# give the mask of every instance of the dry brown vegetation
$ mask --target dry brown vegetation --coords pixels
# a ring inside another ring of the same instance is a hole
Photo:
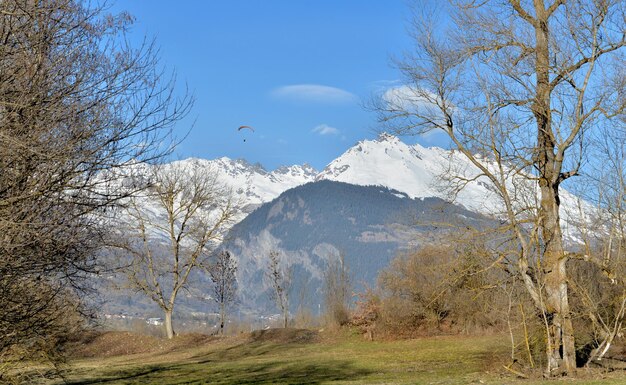
[[[471,335],[496,334],[508,342],[510,347],[506,364],[509,369],[531,377],[546,366],[545,324],[541,313],[537,313],[521,282],[507,270],[506,262],[494,266],[487,235],[480,238],[471,235],[472,242],[463,242],[464,237],[456,233],[454,243],[432,244],[413,252],[401,254],[379,275],[378,286],[362,295],[352,319],[352,324],[369,340],[392,340],[437,335]],[[605,345],[598,344],[611,330],[622,305],[621,286],[613,284],[600,269],[588,264],[570,261],[572,297],[577,300],[572,312],[576,329],[578,365],[622,368],[622,351],[626,345],[624,338],[615,338],[605,351],[604,361],[590,359]]]
[[[270,329],[262,330],[257,330],[250,333],[249,341],[254,342],[264,342],[287,343],[305,343],[320,342],[320,337],[317,331],[307,329],[287,328],[276,329],[275,327]]]
[[[489,268],[485,254],[486,250],[460,243],[455,245],[432,244],[412,252],[407,252],[399,255],[380,273],[377,287],[364,294],[358,304],[353,322],[380,336],[405,338],[418,336],[444,334],[466,334],[497,333],[507,330],[507,313],[511,313],[509,296],[507,290],[514,286],[509,278],[498,269]]]
[[[139,354],[146,353],[163,353],[192,348],[210,343],[212,341],[216,340],[216,337],[200,334],[182,334],[173,339],[165,339],[152,336],[120,331],[109,331],[105,332],[87,332],[77,341],[73,341],[68,347],[68,356],[76,358],[101,358]]]
[[[350,319],[350,312],[349,308],[351,292],[351,284],[349,276],[349,268],[346,263],[345,258],[345,254],[341,253],[336,258],[332,257],[327,261],[326,269],[323,274],[323,287],[325,310],[325,323],[327,327],[340,327],[348,323]]]

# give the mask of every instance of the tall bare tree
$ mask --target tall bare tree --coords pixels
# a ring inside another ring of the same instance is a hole
[[[276,303],[283,317],[283,327],[287,329],[289,318],[289,296],[291,288],[292,278],[292,271],[285,261],[281,261],[281,254],[277,251],[273,250],[269,252],[268,270],[266,274],[266,277],[270,286],[270,298]]]
[[[351,285],[349,277],[349,272],[347,264],[345,260],[345,255],[342,251],[337,257],[331,256],[327,262],[327,265],[323,275],[324,293],[326,312],[330,322],[334,323],[341,326],[348,322],[350,317],[349,310],[349,306],[351,291]]]
[[[112,244],[117,249],[131,258],[130,264],[122,269],[129,287],[142,293],[156,303],[164,311],[166,335],[170,339],[175,335],[172,320],[177,294],[188,286],[191,273],[202,265],[222,238],[232,219],[234,214],[230,191],[218,180],[216,173],[206,169],[185,167],[179,163],[162,166],[153,166],[149,174],[150,185],[144,196],[135,196],[130,199],[128,206],[121,216],[118,241]]]
[[[489,184],[502,203],[503,213],[519,247],[515,262],[516,271],[547,325],[547,373],[573,373],[576,367],[574,330],[571,318],[566,265],[571,256],[564,243],[560,212],[562,183],[579,174],[586,154],[590,130],[609,125],[615,117],[623,116],[625,100],[623,47],[626,43],[624,2],[620,0],[534,0],[478,1],[452,1],[438,17],[426,9],[416,18],[413,31],[416,50],[397,63],[405,79],[405,85],[389,92],[380,106],[382,120],[401,134],[421,134],[435,129],[448,135],[453,145],[476,167],[477,173],[470,175],[457,174],[457,186],[462,187],[471,180],[480,179]],[[534,205],[521,204],[522,198],[531,203],[536,200]],[[445,19],[447,27],[435,23]]]
[[[214,261],[209,262],[208,271],[214,286],[214,296],[215,302],[220,306],[220,334],[223,335],[226,318],[226,313],[227,307],[231,305],[237,298],[237,281],[236,277],[237,267],[237,263],[229,251],[225,250],[217,254]]]
[[[154,160],[170,151],[169,131],[173,124],[188,111],[189,99],[175,99],[172,81],[162,75],[154,47],[150,44],[132,48],[123,36],[133,21],[128,14],[109,15],[102,6],[71,0],[7,0],[0,3],[0,241],[0,352],[15,346],[38,346],[34,341],[54,340],[60,331],[66,329],[64,310],[80,307],[72,304],[87,286],[86,273],[97,272],[96,256],[107,229],[97,216],[134,190],[113,182],[118,168],[130,162]]]

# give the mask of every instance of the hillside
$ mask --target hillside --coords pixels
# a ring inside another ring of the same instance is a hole
[[[272,201],[261,206],[234,227],[223,247],[231,251],[239,261],[239,282],[246,282],[241,288],[242,302],[249,305],[266,306],[267,286],[263,278],[267,271],[268,256],[270,251],[279,251],[284,259],[284,263],[295,271],[293,295],[305,290],[307,294],[307,306],[317,309],[321,301],[321,289],[323,273],[329,260],[344,254],[355,289],[360,290],[375,283],[376,276],[399,251],[415,247],[450,230],[442,224],[454,224],[466,226],[479,226],[487,221],[485,217],[438,198],[411,199],[405,194],[398,191],[376,186],[360,186],[339,182],[323,180],[288,190]],[[300,304],[294,302],[292,311]]]

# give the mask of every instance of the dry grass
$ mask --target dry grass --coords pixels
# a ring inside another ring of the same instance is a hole
[[[112,331],[102,333],[94,333],[87,336],[70,348],[70,356],[76,358],[88,358],[97,357],[102,358],[149,353],[157,354],[181,350],[186,350],[195,347],[205,345],[218,338],[201,334],[183,334],[171,340],[127,332],[116,332]]]
[[[171,341],[166,341],[122,333],[108,333],[93,339],[75,353],[83,352],[88,358],[74,358],[65,369],[65,380],[46,380],[46,384],[222,384],[513,384],[533,385],[545,383],[540,377],[528,380],[519,379],[502,368],[508,361],[508,348],[506,339],[496,335],[478,336],[439,336],[397,341],[367,341],[349,330],[333,333],[322,333],[299,329],[274,329],[225,338],[209,337],[198,335],[182,336]],[[626,375],[621,372],[584,371],[580,380],[554,380],[558,384],[626,384]],[[116,355],[125,351],[137,351],[132,354]]]
[[[289,328],[273,328],[275,329],[257,330],[250,333],[250,342],[268,342],[285,344],[294,343],[308,343],[319,342],[320,338],[318,332],[314,330]]]

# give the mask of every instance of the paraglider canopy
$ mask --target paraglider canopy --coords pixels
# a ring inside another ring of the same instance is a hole
[[[245,125],[241,125],[243,126],[239,126],[237,130],[240,131],[244,129],[248,129],[253,132],[254,132],[254,129],[252,127]],[[243,142],[246,142],[246,140],[244,137]]]

